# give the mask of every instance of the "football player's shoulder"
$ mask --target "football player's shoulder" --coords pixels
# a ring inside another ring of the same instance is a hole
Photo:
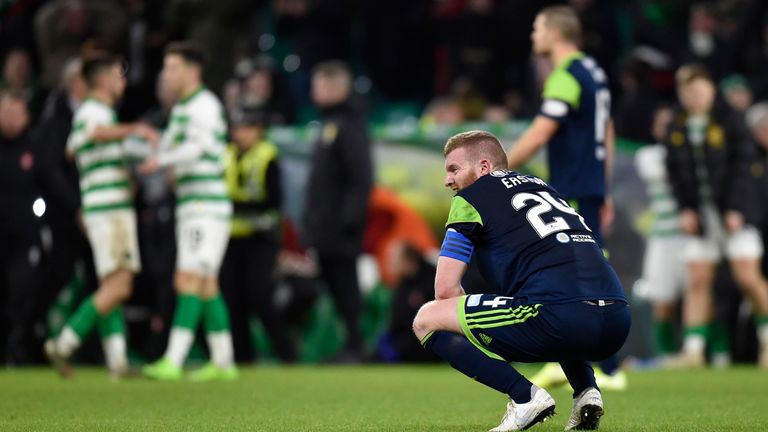
[[[113,110],[107,106],[95,101],[87,100],[75,111],[74,118],[78,120],[99,121],[107,121],[111,120],[113,114]]]

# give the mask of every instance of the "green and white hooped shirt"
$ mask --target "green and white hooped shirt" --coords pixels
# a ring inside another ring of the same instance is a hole
[[[232,206],[224,179],[224,155],[226,148],[226,122],[223,107],[215,95],[202,87],[191,95],[180,101],[173,107],[168,127],[163,133],[157,158],[160,165],[173,167],[176,180],[177,219],[200,216],[228,220],[232,213]]]
[[[87,98],[77,110],[74,115],[72,131],[68,138],[67,149],[74,154],[79,171],[82,206],[84,214],[121,210],[133,208],[129,173],[125,165],[122,140],[99,142],[93,141],[93,133],[99,126],[114,126],[117,122],[115,111],[109,106],[94,98]]]

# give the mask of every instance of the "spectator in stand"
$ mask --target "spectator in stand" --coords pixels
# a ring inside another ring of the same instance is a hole
[[[240,91],[239,104],[244,109],[261,111],[270,125],[277,125],[293,123],[296,118],[292,100],[286,89],[281,87],[277,76],[270,62],[262,58],[256,61],[253,68],[243,77]]]
[[[128,39],[128,15],[119,2],[112,0],[52,0],[40,8],[35,19],[35,33],[43,71],[42,84],[49,89],[55,87],[62,69],[68,59],[80,55],[83,49],[89,50],[98,49],[116,53],[124,53]]]
[[[7,322],[7,333],[3,339],[4,345],[0,350],[7,365],[17,365],[25,363],[32,347],[27,346],[32,339],[31,334],[34,304],[40,281],[39,276],[42,253],[40,242],[40,224],[38,216],[33,212],[33,204],[40,195],[39,178],[42,173],[39,169],[29,129],[30,116],[23,94],[1,93],[0,98],[0,191],[0,273],[0,295],[4,296],[1,318]]]
[[[639,141],[643,143],[650,143],[655,142],[652,133],[653,127],[654,111],[658,101],[655,89],[651,86],[650,77],[651,70],[650,65],[636,58],[631,58],[623,67],[620,79],[623,92],[618,104],[615,117],[616,134],[623,138]]]
[[[742,114],[745,114],[748,108],[752,105],[753,99],[751,90],[747,81],[742,75],[736,74],[732,74],[721,81],[719,86],[725,100],[731,108]]]
[[[5,58],[3,66],[3,72],[2,81],[0,84],[0,91],[9,91],[21,95],[27,104],[28,108],[33,119],[37,117],[41,108],[42,94],[36,83],[30,55],[26,49],[20,48],[14,48],[9,51]]]

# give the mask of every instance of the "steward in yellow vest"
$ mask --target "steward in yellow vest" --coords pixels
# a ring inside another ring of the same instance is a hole
[[[225,155],[225,178],[234,209],[231,224],[231,237],[221,272],[221,287],[230,309],[235,358],[239,362],[252,362],[255,358],[249,323],[251,315],[255,314],[261,321],[269,337],[275,352],[284,362],[296,361],[296,353],[287,333],[282,317],[274,305],[274,294],[277,284],[277,260],[280,248],[281,220],[280,207],[282,203],[280,173],[277,147],[265,140],[266,124],[264,115],[259,111],[243,111],[231,119],[231,135],[233,142],[227,148]]]

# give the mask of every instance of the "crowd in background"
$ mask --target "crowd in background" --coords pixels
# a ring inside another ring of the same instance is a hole
[[[404,114],[421,116],[425,124],[460,124],[467,121],[500,122],[533,116],[539,107],[541,86],[552,67],[531,55],[529,34],[536,11],[556,1],[433,0],[365,2],[342,0],[200,1],[180,0],[19,0],[0,3],[0,58],[2,62],[0,117],[0,282],[1,358],[12,365],[41,360],[39,347],[47,332],[48,313],[65,285],[78,275],[88,290],[96,284],[87,265],[88,246],[77,224],[78,193],[65,185],[77,185],[77,170],[63,154],[74,108],[86,97],[76,58],[94,50],[108,50],[125,58],[128,89],[118,110],[121,121],[143,120],[161,128],[174,101],[157,81],[166,43],[182,39],[196,41],[206,52],[205,82],[221,97],[230,117],[258,111],[260,125],[301,125],[320,116],[310,97],[312,69],[325,60],[341,60],[350,65],[354,76],[355,110],[377,121],[397,121]],[[677,1],[641,0],[567,0],[579,12],[584,28],[583,50],[593,56],[610,76],[617,136],[647,144],[666,139],[663,111],[677,105],[675,72],[681,64],[698,63],[704,66],[718,88],[718,98],[745,116],[739,120],[750,127],[753,163],[749,168],[758,182],[762,180],[768,135],[768,87],[768,3],[759,0]],[[163,175],[139,177],[136,202],[142,250],[148,250],[132,303],[150,305],[146,316],[132,317],[149,323],[142,350],[151,357],[162,347],[173,306],[171,279],[174,252],[173,195]],[[422,253],[427,247],[398,249],[395,283],[408,287],[413,296],[394,295],[396,321],[407,321],[417,300],[412,297],[429,298],[429,266]],[[299,274],[312,273],[311,256],[282,257]],[[293,228],[287,227],[284,241],[292,245]],[[417,351],[418,344],[411,340],[402,343]],[[245,353],[237,360],[251,360],[252,353]],[[294,360],[291,347],[283,357]],[[393,327],[392,340],[402,331]],[[384,352],[382,358],[399,358]]]

